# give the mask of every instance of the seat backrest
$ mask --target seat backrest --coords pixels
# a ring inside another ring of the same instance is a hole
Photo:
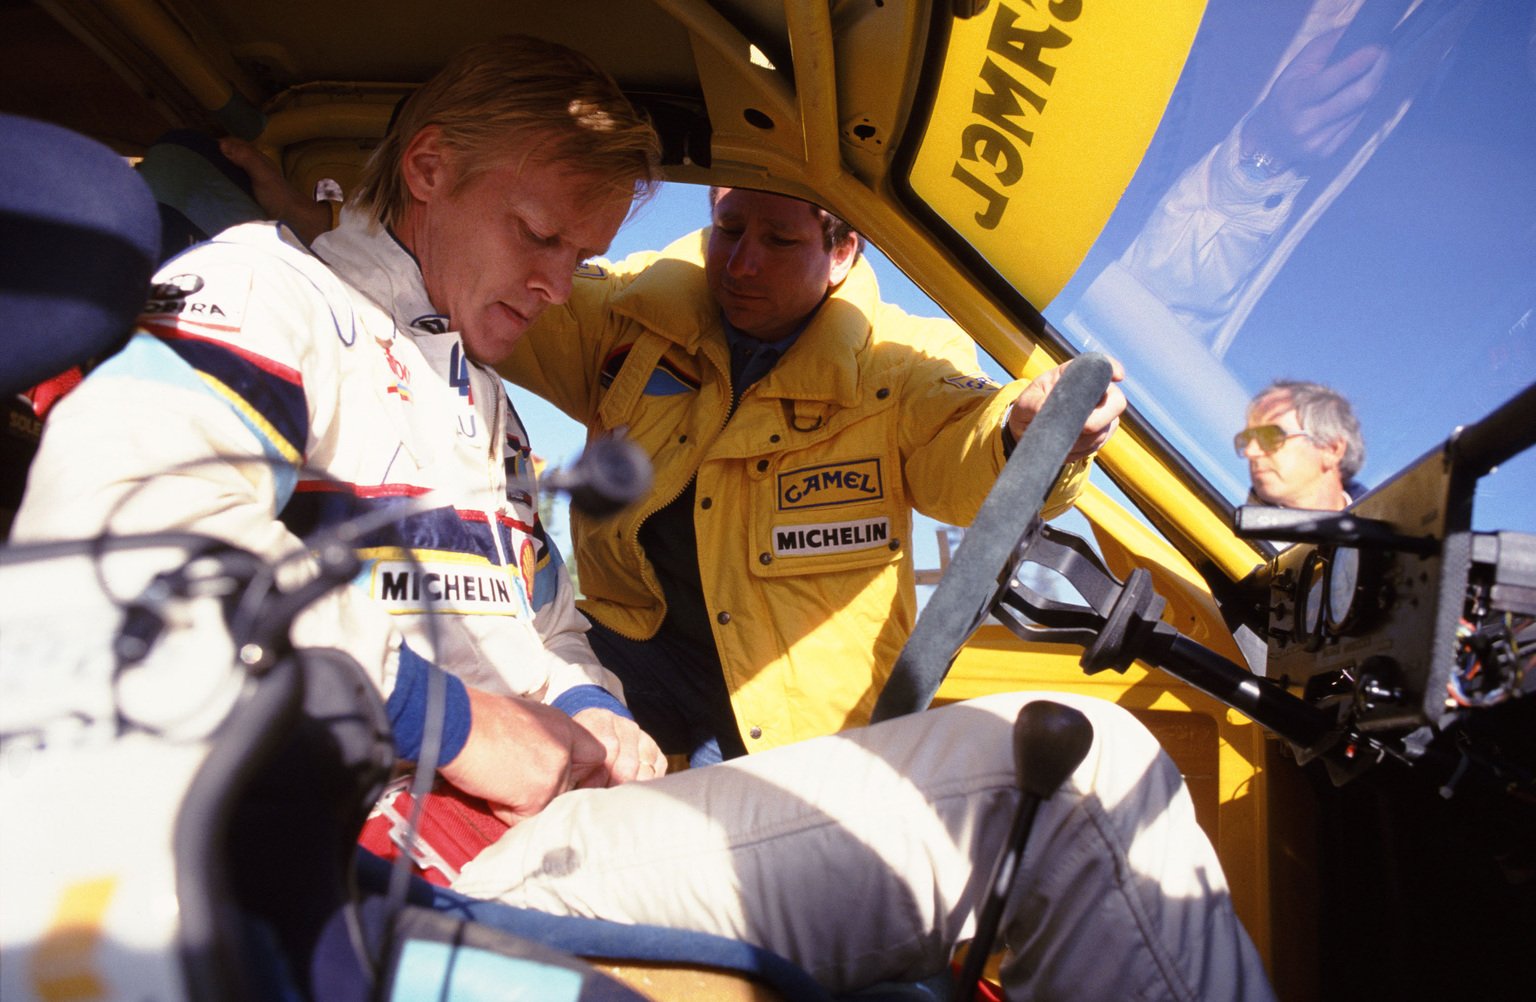
[[[249,175],[223,155],[215,139],[193,130],[173,130],[160,136],[145,154],[137,169],[158,203],[162,232],[160,255],[161,262],[231,226],[268,217],[257,203]]]
[[[0,540],[6,538],[42,428],[41,411],[17,394],[66,373],[90,358],[110,352],[125,339],[144,302],[160,248],[159,213],[149,189],[123,158],[101,144],[61,127],[16,116],[0,115],[0,412]]]
[[[143,305],[160,246],[159,212],[149,189],[122,157],[100,143],[60,127],[16,116],[0,115],[0,395],[8,396],[50,378],[116,346],[125,337]]]

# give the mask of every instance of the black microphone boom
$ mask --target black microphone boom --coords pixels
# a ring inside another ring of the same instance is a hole
[[[617,438],[599,438],[591,441],[573,466],[548,472],[540,481],[541,489],[568,492],[572,506],[584,514],[598,518],[609,517],[644,497],[649,490],[652,479],[652,465],[647,455],[633,442]]]

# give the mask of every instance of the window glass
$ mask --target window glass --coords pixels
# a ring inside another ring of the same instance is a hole
[[[1360,489],[1377,484],[1536,381],[1536,0],[1211,0],[1143,158],[1094,242],[1059,293],[1048,280],[1035,290],[1014,271],[1027,265],[1027,246],[1009,262],[1006,249],[970,240],[1076,349],[1109,351],[1127,364],[1127,392],[1137,409],[1229,499],[1240,504],[1250,493],[1250,465],[1232,447],[1250,399],[1277,378],[1324,384],[1350,400],[1361,424],[1365,459],[1354,475]],[[1536,460],[1527,453],[1482,480],[1474,527],[1536,531]],[[1017,119],[1046,131],[1053,108]]]

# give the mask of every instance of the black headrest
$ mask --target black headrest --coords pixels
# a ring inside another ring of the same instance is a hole
[[[160,243],[159,213],[149,189],[122,157],[100,143],[57,126],[9,115],[0,115],[0,395],[18,392],[118,345],[143,307]]]

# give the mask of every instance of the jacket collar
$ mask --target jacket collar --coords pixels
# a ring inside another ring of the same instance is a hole
[[[313,247],[318,256],[341,277],[391,314],[397,325],[421,333],[440,334],[449,331],[449,318],[436,310],[426,291],[418,262],[387,228],[368,212],[349,206],[343,209],[338,226],[315,240]]]
[[[843,283],[825,300],[796,342],[754,390],[764,396],[835,403],[843,408],[858,405],[860,398],[858,355],[867,350],[880,295],[873,270],[862,256]],[[718,343],[720,364],[728,365],[722,317],[703,277],[704,250],[709,233],[707,228],[673,242],[612,301],[612,309],[694,354],[712,342]]]

